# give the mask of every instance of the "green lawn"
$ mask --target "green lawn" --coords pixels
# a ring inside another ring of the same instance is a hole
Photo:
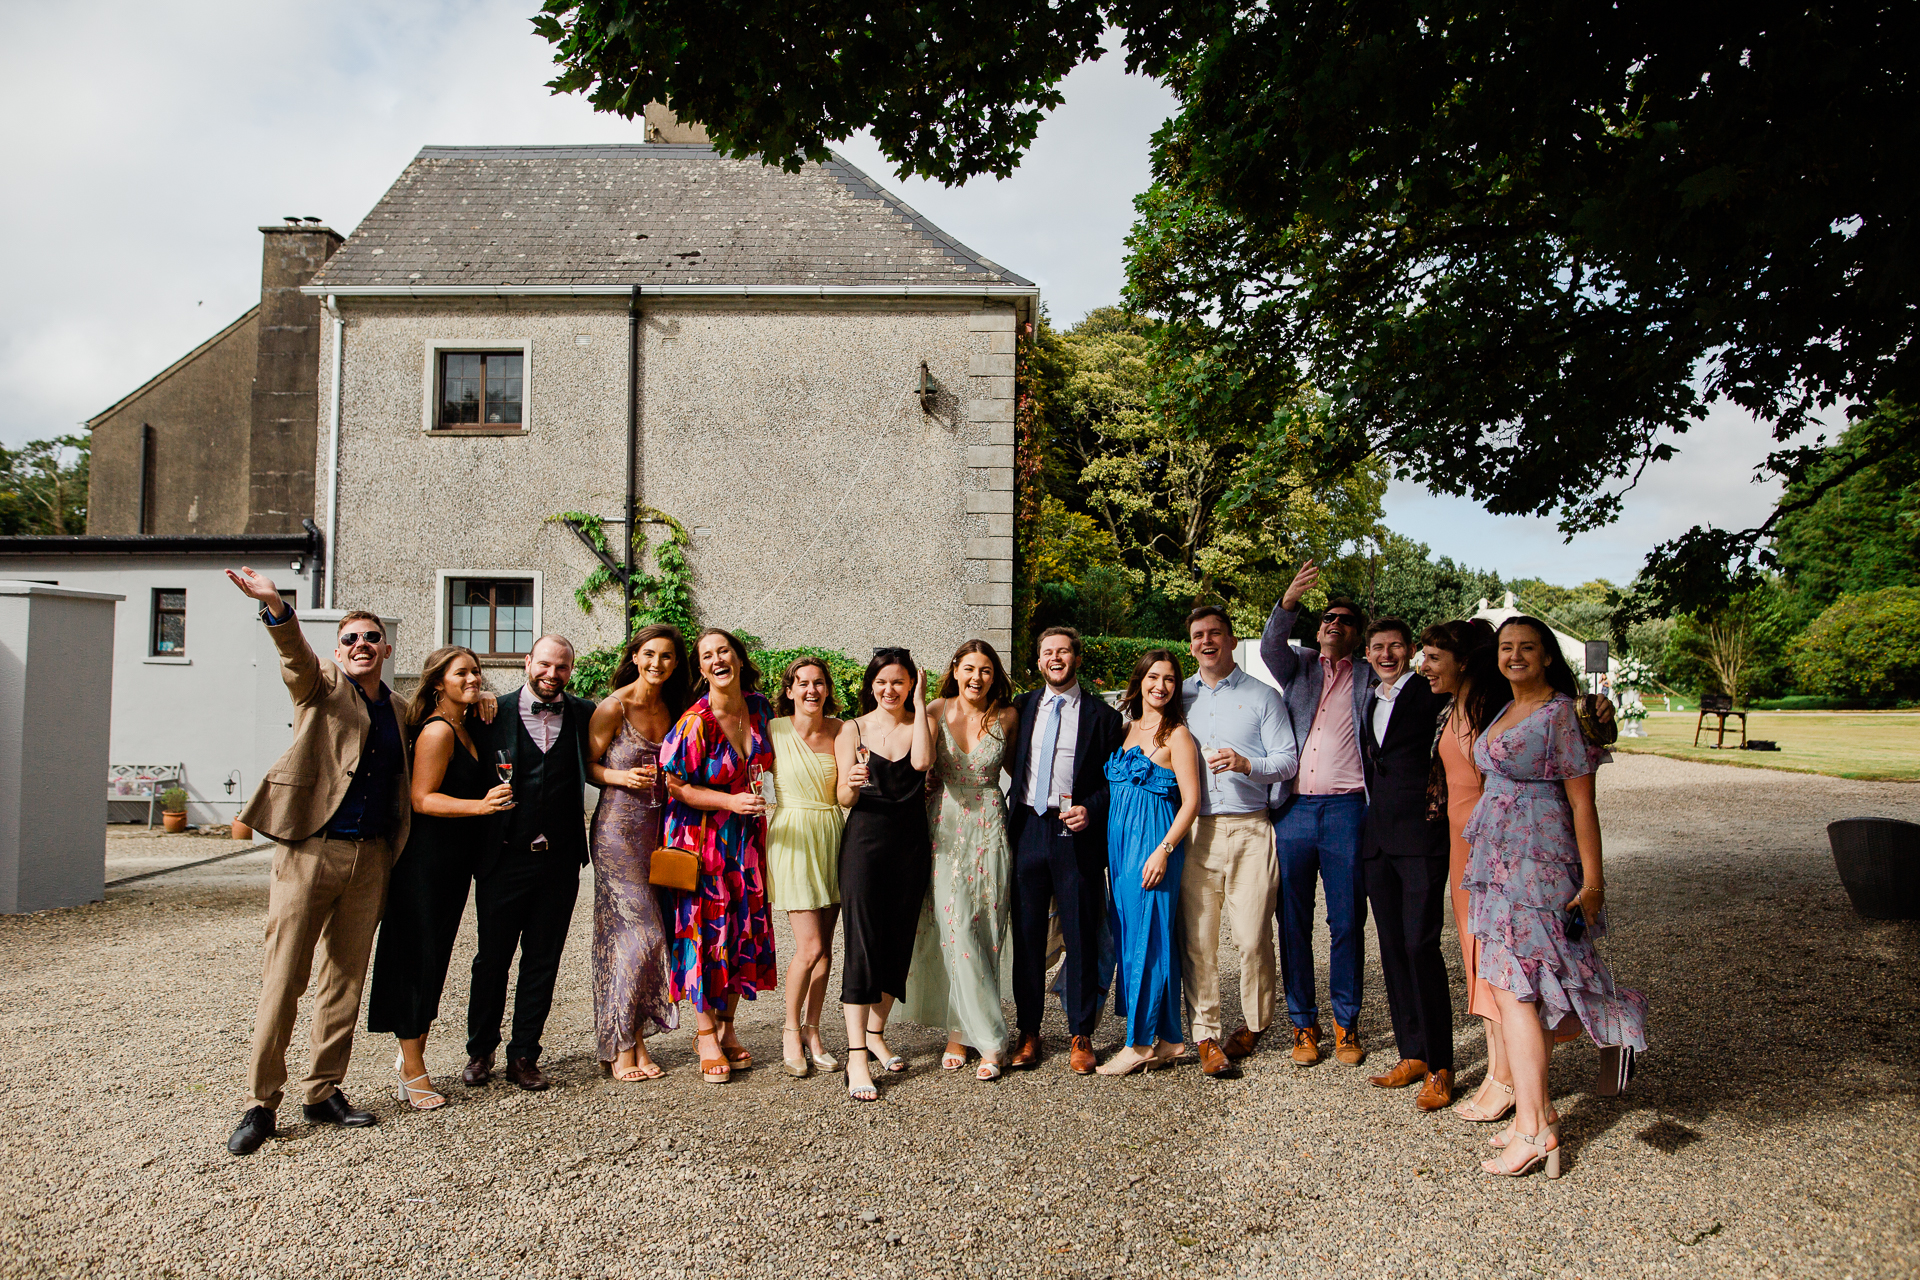
[[[1859,779],[1920,781],[1920,712],[1749,712],[1748,736],[1777,741],[1779,752],[1756,752],[1732,749],[1739,738],[1730,721],[1729,749],[1717,750],[1706,745],[1713,740],[1712,732],[1701,732],[1701,747],[1692,746],[1697,714],[1652,711],[1645,722],[1647,739],[1622,739],[1615,749],[1734,765],[1816,773]]]

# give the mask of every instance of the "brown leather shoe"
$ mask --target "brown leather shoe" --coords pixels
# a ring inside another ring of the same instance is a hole
[[[1225,1054],[1216,1040],[1209,1038],[1201,1041],[1195,1046],[1201,1069],[1204,1075],[1217,1078],[1230,1074],[1233,1070],[1231,1062]]]
[[[1419,1060],[1402,1059],[1386,1074],[1369,1077],[1369,1083],[1377,1087],[1392,1089],[1402,1088],[1428,1078],[1428,1070],[1426,1064]]]
[[[524,1090],[533,1091],[543,1091],[549,1088],[550,1083],[533,1059],[511,1059],[505,1072],[505,1078],[511,1083]]]
[[[1074,1035],[1070,1041],[1070,1067],[1076,1074],[1087,1075],[1092,1074],[1096,1071],[1097,1060],[1090,1042],[1090,1037],[1083,1035]]]
[[[1239,1028],[1228,1037],[1221,1045],[1222,1052],[1230,1059],[1239,1059],[1247,1057],[1254,1052],[1262,1033],[1251,1030],[1243,1023]]]
[[[1295,1027],[1293,1048],[1291,1054],[1293,1062],[1299,1066],[1305,1067],[1317,1064],[1321,1057],[1319,1046],[1321,1030],[1317,1025],[1310,1027]]]
[[[1367,1055],[1359,1040],[1356,1030],[1336,1024],[1334,1057],[1341,1063],[1350,1066],[1360,1065],[1365,1059]]]
[[[469,1087],[481,1087],[490,1083],[493,1077],[493,1056],[489,1054],[471,1059],[462,1072],[461,1077],[463,1084]]]
[[[1452,1077],[1450,1069],[1442,1069],[1427,1075],[1425,1084],[1416,1098],[1415,1106],[1422,1111],[1435,1111],[1448,1107],[1452,1100]]]
[[[1022,1033],[1018,1038],[1016,1047],[1007,1064],[1009,1069],[1031,1069],[1037,1066],[1042,1059],[1042,1045],[1040,1036],[1036,1033]]]

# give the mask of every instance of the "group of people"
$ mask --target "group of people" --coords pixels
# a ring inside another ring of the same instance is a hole
[[[1289,640],[1318,572],[1309,561],[1271,614],[1260,651],[1284,695],[1236,665],[1232,620],[1212,605],[1188,617],[1192,678],[1166,648],[1142,654],[1116,707],[1080,685],[1081,640],[1070,627],[1038,636],[1038,688],[1018,696],[994,647],[968,640],[931,682],[906,649],[876,648],[845,720],[825,661],[800,657],[768,686],[734,634],[644,627],[622,649],[611,692],[597,705],[567,692],[575,654],[563,636],[541,636],[526,658],[526,685],[496,702],[470,649],[433,652],[410,699],[381,681],[390,648],[373,614],[342,618],[332,664],[319,660],[271,581],[245,568],[228,576],[259,604],[296,709],[294,742],[240,815],[277,842],[247,1110],[228,1147],[248,1154],[275,1132],[296,1002],[321,951],[304,1113],[314,1123],[374,1124],[340,1092],[371,954],[368,1030],[396,1037],[396,1097],[418,1111],[445,1105],[423,1059],[470,889],[477,919],[463,1084],[484,1087],[498,1068],[512,963],[520,955],[503,1078],[522,1089],[546,1089],[541,1041],[585,863],[594,866],[592,981],[598,1059],[623,1083],[660,1077],[647,1037],[676,1029],[690,1004],[701,1079],[720,1085],[755,1062],[735,1031],[736,1004],[778,986],[772,910],[785,910],[795,946],[786,973],[782,1068],[796,1078],[843,1068],[820,1034],[836,929],[844,922],[845,1081],[851,1099],[877,1101],[877,1079],[908,1069],[885,1039],[893,1012],[948,1035],[940,1066],[987,1081],[1043,1062],[1042,1020],[1055,958],[1073,1072],[1118,1075],[1193,1060],[1211,1077],[1258,1050],[1284,987],[1295,1064],[1322,1059],[1311,922],[1317,888],[1327,900],[1334,1058],[1359,1066],[1364,920],[1373,911],[1399,1061],[1374,1086],[1421,1085],[1416,1105],[1430,1111],[1452,1103],[1453,1009],[1441,938],[1443,904],[1451,899],[1471,990],[1469,1011],[1487,1021],[1486,1081],[1455,1110],[1466,1121],[1503,1121],[1488,1173],[1558,1172],[1557,1123],[1545,1089],[1551,1042],[1587,1031],[1604,1049],[1617,1088],[1644,1044],[1644,1000],[1615,986],[1592,945],[1604,928],[1602,860],[1592,789],[1605,708],[1586,705],[1549,629],[1532,618],[1411,630],[1336,597],[1319,617],[1317,653]],[[1220,951],[1223,922],[1240,950],[1241,1025],[1223,1035]],[[1102,1063],[1092,1044],[1110,986],[1125,1042]],[[690,890],[655,872],[689,853],[697,867]],[[601,796],[588,825],[579,806],[586,783]]]

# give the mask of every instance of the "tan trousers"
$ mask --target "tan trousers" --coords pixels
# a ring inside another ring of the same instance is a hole
[[[1193,1042],[1222,1037],[1219,958],[1223,914],[1241,953],[1241,1001],[1245,1024],[1256,1033],[1264,1030],[1271,1020],[1275,1004],[1277,953],[1273,934],[1279,875],[1273,824],[1266,812],[1198,817],[1192,830],[1180,885],[1180,908],[1184,937],[1183,994]]]
[[[303,1086],[306,1103],[316,1105],[334,1092],[346,1073],[372,944],[383,909],[394,854],[387,840],[347,841],[315,836],[291,845],[276,845],[267,918],[262,988],[252,1040],[249,1087],[255,1103],[278,1111],[287,1079],[286,1054],[292,1035],[300,996],[307,990],[318,946],[321,960],[311,1019],[311,1066]]]

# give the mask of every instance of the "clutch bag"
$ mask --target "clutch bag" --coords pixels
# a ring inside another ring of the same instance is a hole
[[[663,846],[653,851],[648,879],[653,886],[691,893],[697,888],[700,868],[699,855],[686,850]]]

